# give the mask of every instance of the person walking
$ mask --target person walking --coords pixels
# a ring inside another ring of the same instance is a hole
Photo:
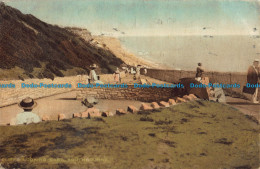
[[[118,67],[114,74],[114,80],[116,84],[120,83],[121,81],[120,72]]]
[[[98,80],[98,79],[95,69],[97,68],[96,64],[92,64],[94,65],[90,65],[90,70],[91,68],[89,75],[90,82],[94,83],[94,82]]]
[[[252,94],[252,102],[256,104],[260,102],[257,100],[258,92],[258,86],[260,77],[259,70],[259,59],[255,59],[253,63],[254,64],[250,66],[247,73],[247,83],[250,83],[248,84],[253,85],[257,87],[249,88],[249,91],[248,89],[247,93]]]
[[[145,65],[144,70],[144,75],[148,74],[147,73],[147,67]]]
[[[140,78],[140,74],[141,72],[140,73],[141,69],[141,65],[137,65],[136,70],[136,78]]]

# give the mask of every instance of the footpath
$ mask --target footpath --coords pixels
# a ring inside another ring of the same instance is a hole
[[[251,102],[248,100],[238,98],[226,97],[227,103],[228,104],[235,108],[239,110],[243,113],[254,117],[258,120],[259,123],[260,121],[260,104],[255,104]]]

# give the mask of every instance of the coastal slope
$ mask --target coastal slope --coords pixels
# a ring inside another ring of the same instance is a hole
[[[1,58],[0,67],[0,79],[14,79],[37,78],[50,78],[52,79],[57,76],[75,75],[88,72],[91,64],[95,63],[100,67],[102,72],[105,73],[113,72],[117,66],[121,65],[123,61],[115,56],[113,53],[108,50],[92,45],[82,38],[64,28],[46,23],[29,14],[23,14],[18,10],[9,6],[7,6],[3,3],[0,3],[0,60]]]
[[[67,30],[79,36],[93,46],[100,47],[98,48],[103,48],[104,50],[108,50],[112,52],[116,57],[120,59],[125,63],[128,65],[133,66],[140,65],[152,68],[160,68],[160,65],[157,64],[153,62],[145,60],[139,57],[132,53],[122,45],[119,39],[120,38],[110,36],[98,35],[91,35],[91,33],[86,29],[74,27],[66,27]]]

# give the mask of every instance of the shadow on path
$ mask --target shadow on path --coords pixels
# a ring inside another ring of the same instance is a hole
[[[59,99],[55,99],[58,100],[76,100],[76,98],[57,98]]]
[[[247,102],[226,102],[227,104],[234,105],[250,105],[259,106],[260,105],[258,102],[258,104]]]

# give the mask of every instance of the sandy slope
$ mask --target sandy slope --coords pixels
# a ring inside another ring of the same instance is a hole
[[[91,44],[93,47],[105,50],[106,51],[112,52],[116,57],[120,59],[127,64],[130,65],[134,66],[139,64],[145,66],[153,68],[158,68],[162,67],[162,65],[152,62],[148,61],[136,56],[127,49],[121,45],[121,43],[119,39],[115,37],[101,36],[97,36],[91,35],[91,32],[90,32],[86,29],[74,27],[66,27],[66,29],[75,34],[79,36],[84,39],[87,43]]]
[[[139,64],[142,65],[154,68],[158,68],[160,67],[158,64],[154,63],[144,60],[143,59],[136,56],[132,53],[126,49],[121,45],[120,40],[114,37],[98,36],[94,36],[94,39],[100,44],[105,44],[106,48],[108,49],[115,55],[119,58],[121,59],[127,64],[134,66]]]

